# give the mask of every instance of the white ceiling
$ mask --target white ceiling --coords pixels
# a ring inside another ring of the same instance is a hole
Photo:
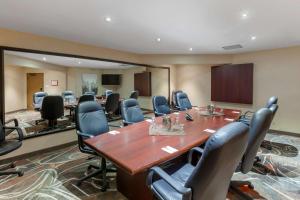
[[[29,53],[12,51],[5,51],[5,54],[7,54],[21,57],[39,61],[52,64],[59,65],[66,67],[75,67],[86,68],[107,69],[128,69],[136,66],[118,63],[102,61],[85,59],[81,59],[68,57],[57,56],[40,54]]]
[[[300,45],[300,0],[22,0],[0,0],[0,27],[79,42],[104,47],[139,53],[153,53],[186,54],[205,53],[230,53],[250,51]],[[223,51],[222,46],[240,44],[245,48],[232,51]],[[109,23],[103,19],[108,16],[112,19]],[[246,19],[242,18],[242,13],[248,13]],[[256,40],[252,41],[250,36],[257,36]],[[161,42],[156,41],[157,37],[161,38]],[[192,47],[193,51],[188,50]]]

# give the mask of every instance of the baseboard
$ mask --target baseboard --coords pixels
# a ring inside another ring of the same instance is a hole
[[[269,131],[270,133],[274,133],[280,135],[284,135],[296,137],[300,137],[300,133],[296,133],[283,131],[270,129]]]
[[[1,160],[0,161],[0,165],[7,163],[12,162],[19,160],[24,159],[24,157],[28,158],[29,157],[35,156],[39,154],[42,154],[47,152],[61,149],[74,145],[78,143],[77,141],[72,141],[74,142],[71,142],[63,144],[56,146],[51,147],[28,153],[23,154],[13,157],[8,158]]]
[[[7,114],[12,114],[17,112],[26,111],[29,109],[18,109],[20,110],[11,111],[4,113]]]

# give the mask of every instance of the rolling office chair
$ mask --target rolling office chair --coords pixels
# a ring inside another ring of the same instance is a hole
[[[87,91],[89,92],[85,92],[84,95],[90,95],[95,96],[96,95],[95,92],[91,91]]]
[[[113,93],[113,91],[111,90],[106,90],[105,92],[105,96],[107,99],[109,95]]]
[[[93,95],[83,95],[79,97],[78,104],[86,101],[95,101],[95,99]]]
[[[181,92],[177,92],[179,93],[176,93],[176,95],[177,109],[178,109],[182,111],[183,110],[191,109],[192,107],[192,106],[188,97],[186,93]]]
[[[175,110],[178,106],[176,96],[177,93],[181,93],[184,91],[180,90],[174,90],[176,91],[172,91],[172,106]]]
[[[16,126],[12,127],[3,126],[1,120],[0,123],[0,156],[5,155],[21,147],[22,146],[23,134],[22,130],[18,127],[18,121],[15,119],[14,119],[7,121],[5,124],[9,123],[13,121],[14,121],[15,125]],[[6,171],[7,169],[16,167],[15,166],[15,163],[10,163],[12,164],[6,165],[0,168],[0,176],[6,175],[17,174],[19,175],[17,176],[23,176],[23,171],[19,170],[10,171]],[[17,138],[19,139],[12,139],[6,140],[6,136],[7,136],[14,131],[17,131],[19,137]]]
[[[273,115],[271,110],[267,108],[261,108],[261,109],[254,113],[254,114],[251,121],[249,129],[249,134],[247,147],[242,159],[240,165],[237,170],[245,174],[249,172],[253,167],[254,166],[261,167],[267,170],[269,170],[264,165],[260,163],[260,159],[256,156],[258,150],[261,144],[264,139],[267,132],[271,124],[272,119]],[[242,195],[247,198],[248,197],[247,195],[242,193],[239,189],[240,186],[247,185],[250,189],[254,188],[254,186],[248,181],[232,181],[231,183],[231,187]],[[272,106],[278,106],[274,104],[273,104]]]
[[[134,90],[136,91],[132,91],[129,98],[138,99],[139,94],[138,91]]]
[[[163,96],[153,96],[152,101],[154,113],[156,117],[158,116],[162,116],[168,114],[172,113],[171,112],[171,110],[168,104],[168,103],[167,99]]]
[[[73,92],[71,91],[64,91],[62,94],[62,96],[65,102],[74,103],[76,102],[76,98]]]
[[[226,199],[226,197],[232,176],[245,150],[248,137],[248,126],[240,122],[235,122],[227,125],[220,129],[213,135],[212,135],[203,149],[196,147],[190,150],[188,157],[188,163],[170,174],[167,173],[159,167],[155,167],[151,168],[147,178],[147,184],[158,199],[163,200],[196,200],[200,199],[207,200],[220,200]],[[194,152],[201,156],[194,166],[192,163]]]
[[[109,95],[106,100],[105,106],[105,110],[107,114],[108,118],[109,119],[113,119],[113,117],[114,113],[118,110],[119,106],[120,94],[118,93],[113,93]]]
[[[57,124],[57,119],[63,117],[64,115],[64,104],[62,96],[46,96],[43,101],[42,106],[40,111],[41,113],[41,118],[44,120],[48,120],[48,126],[50,129],[55,127]]]
[[[139,105],[137,100],[135,99],[126,99],[128,100],[123,100],[121,103],[121,114],[123,119],[123,123],[125,127],[126,126],[135,123],[140,122],[144,120],[144,116],[142,111]]]
[[[255,112],[250,111],[246,111],[245,114],[240,117],[239,121],[240,121],[248,125],[249,125],[251,120],[252,116]],[[265,108],[269,108],[274,104],[278,104],[278,97],[272,96],[272,98],[271,96],[265,106]],[[275,113],[274,114],[275,116]]]
[[[46,92],[37,92],[33,94],[33,106],[35,110],[40,110],[42,106],[42,104],[44,97],[48,95]]]
[[[96,102],[92,101],[87,101],[79,104],[76,113],[76,126],[78,138],[78,142],[79,148],[81,152],[97,156],[96,152],[84,144],[83,140],[105,133],[109,131],[109,127],[106,118],[105,114],[101,105]],[[82,182],[88,179],[97,175],[102,174],[103,184],[101,190],[105,192],[108,186],[106,181],[106,172],[115,172],[115,170],[107,168],[105,158],[101,157],[101,167],[93,165],[89,165],[88,168],[89,169],[93,168],[97,170],[93,172],[82,178],[77,182],[77,186],[80,186]]]

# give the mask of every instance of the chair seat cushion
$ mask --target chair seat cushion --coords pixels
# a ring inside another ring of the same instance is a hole
[[[7,141],[3,141],[0,145],[0,156],[3,155],[4,155],[13,151],[16,149],[18,149],[20,146],[21,148],[22,142],[18,140],[5,140]]]
[[[157,195],[162,196],[164,200],[165,199],[175,200],[179,200],[183,198],[181,194],[179,193],[174,189],[166,182],[162,179],[158,179],[160,180],[154,182],[153,185],[153,189]],[[174,178],[174,179],[184,186],[187,180],[194,169],[194,168],[195,167],[190,164],[186,164],[170,176]]]

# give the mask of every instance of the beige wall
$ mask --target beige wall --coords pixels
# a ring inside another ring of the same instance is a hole
[[[250,62],[254,63],[254,88],[253,105],[249,105],[225,103],[215,102],[215,104],[225,107],[242,109],[244,111],[249,110],[255,110],[265,105],[269,97],[274,95],[279,97],[279,110],[272,124],[272,129],[291,132],[300,133],[300,114],[300,108],[299,104],[300,100],[300,94],[299,90],[300,82],[300,47],[289,48],[256,52],[252,53],[238,54],[233,56],[233,63],[246,63]],[[188,93],[194,105],[207,105],[210,101],[210,92],[211,88],[210,77],[210,65],[201,65],[180,65],[176,66],[177,80],[176,85],[177,89],[182,89]]]

